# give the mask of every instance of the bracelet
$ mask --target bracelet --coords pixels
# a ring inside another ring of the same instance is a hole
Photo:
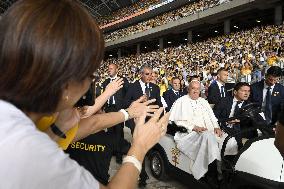
[[[133,155],[128,156],[130,155],[127,156],[123,158],[123,163],[132,163],[137,169],[139,173],[141,173],[142,165],[142,163]]]
[[[50,126],[53,133],[61,138],[62,138],[66,139],[66,135],[54,124],[56,123],[54,123]]]
[[[129,113],[124,109],[122,109],[118,111],[121,112],[124,114],[124,121],[127,121],[129,118]]]

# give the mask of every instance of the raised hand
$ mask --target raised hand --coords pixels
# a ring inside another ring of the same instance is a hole
[[[137,118],[146,113],[146,116],[153,116],[153,114],[152,113],[158,110],[159,106],[157,105],[148,105],[156,101],[155,99],[147,100],[146,102],[145,96],[141,96],[139,99],[131,103],[131,104],[127,110],[128,110],[129,116],[131,118]]]
[[[117,91],[123,87],[123,82],[124,84],[123,78],[116,78],[116,79],[109,83],[106,87],[104,92],[110,96],[114,95]]]
[[[77,108],[79,112],[81,119],[89,117],[95,113],[93,109],[94,109],[93,106],[85,106],[83,107]]]
[[[135,146],[139,148],[142,152],[146,154],[147,151],[151,148],[159,141],[162,136],[164,136],[167,130],[168,121],[169,117],[169,113],[165,114],[161,119],[160,117],[161,113],[165,110],[163,108],[159,108],[150,119],[145,124],[146,112],[143,113],[143,115],[136,119],[136,124],[135,129],[133,135],[133,146]]]

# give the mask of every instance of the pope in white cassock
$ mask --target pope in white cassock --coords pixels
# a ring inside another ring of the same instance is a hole
[[[174,139],[177,144],[178,149],[191,159],[192,161],[190,169],[195,179],[199,179],[204,176],[208,169],[209,164],[216,160],[221,160],[221,156],[220,154],[223,142],[228,134],[221,132],[223,131],[219,128],[218,121],[213,112],[208,102],[204,99],[200,97],[200,88],[201,90],[200,82],[196,80],[192,80],[188,87],[188,94],[178,99],[171,108],[169,120],[179,126],[185,127],[188,131],[187,133],[181,133],[177,132],[174,137]],[[237,144],[234,138],[231,140],[229,140],[225,151],[225,155],[233,155],[237,154]]]

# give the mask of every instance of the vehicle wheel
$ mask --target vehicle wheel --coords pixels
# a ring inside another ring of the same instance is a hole
[[[153,151],[150,156],[149,158],[150,164],[150,169],[152,174],[156,179],[161,180],[165,180],[166,178],[166,172],[165,161],[162,157],[160,153],[157,151]]]

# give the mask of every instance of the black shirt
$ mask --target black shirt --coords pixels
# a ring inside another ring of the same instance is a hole
[[[66,152],[71,155],[69,156],[76,161],[82,166],[88,170],[99,182],[106,185],[108,182],[109,176],[108,172],[111,159],[113,153],[112,148],[113,150],[113,137],[111,133],[103,131],[97,133],[89,136],[79,141],[73,143],[69,145],[68,150],[67,148]]]

